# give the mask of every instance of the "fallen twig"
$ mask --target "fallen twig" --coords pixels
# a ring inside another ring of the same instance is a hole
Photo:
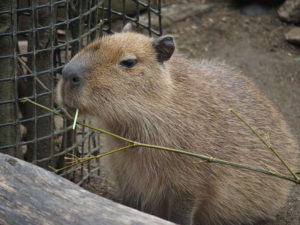
[[[278,152],[276,149],[271,146],[271,144],[266,141],[249,123],[236,112],[232,109],[229,109],[230,112],[234,115],[241,121],[251,130],[253,134],[255,134],[264,145],[273,152],[276,156],[287,169],[295,179],[299,181],[299,179],[295,172],[292,170],[288,164]]]
[[[297,184],[300,184],[300,179],[296,177],[291,177],[274,171],[257,168],[253,167],[249,165],[236,163],[211,157],[190,152],[178,149],[171,148],[160,146],[142,143],[137,142],[107,131],[97,128],[93,126],[77,120],[77,124],[81,125],[94,130],[98,132],[106,134],[129,143],[129,145],[101,154],[95,156],[91,156],[83,158],[79,158],[75,157],[74,161],[68,165],[64,167],[59,169],[51,168],[54,172],[58,172],[67,168],[90,161],[90,160],[100,158],[114,153],[132,148],[143,147],[155,149],[172,152],[195,157],[203,160],[208,163],[217,163],[236,167],[246,169],[257,172],[272,176],[291,181]],[[60,113],[40,104],[33,101],[28,98],[23,98],[20,102],[29,102],[44,109],[60,116],[66,118],[70,119],[74,121],[74,119],[60,114]]]

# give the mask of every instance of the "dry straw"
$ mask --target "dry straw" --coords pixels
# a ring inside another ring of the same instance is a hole
[[[62,115],[62,114],[47,107],[37,103],[27,98],[23,98],[21,101],[22,103],[29,102],[35,105],[53,113],[62,117],[67,118],[71,120],[76,124],[76,123],[96,131],[102,133],[109,135],[121,140],[126,141],[128,145],[117,149],[94,156],[83,157],[81,158],[73,155],[69,155],[72,157],[66,157],[65,159],[70,161],[67,166],[57,169],[50,167],[56,173],[66,169],[89,161],[95,159],[99,158],[115,153],[138,147],[143,147],[155,149],[165,151],[173,152],[198,158],[202,160],[200,163],[206,162],[207,163],[217,163],[231,166],[239,168],[246,169],[257,172],[272,176],[291,181],[297,184],[300,184],[300,178],[296,175],[300,172],[295,172],[273,147],[261,136],[258,133],[250,124],[235,111],[232,109],[228,110],[246,125],[258,138],[264,145],[273,152],[280,161],[287,169],[292,176],[288,176],[278,172],[254,167],[250,165],[237,163],[216,158],[194,153],[188,151],[160,146],[137,142],[118,135],[95,127],[91,125],[77,120],[78,114],[78,109],[75,118],[70,118],[72,117]]]

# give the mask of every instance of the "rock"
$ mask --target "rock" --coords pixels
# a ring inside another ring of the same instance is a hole
[[[163,18],[162,20],[163,26],[168,26],[174,23],[182,21],[189,17],[195,16],[206,13],[212,9],[212,5],[211,4],[199,3],[184,3],[180,4],[175,4],[170,7],[169,7],[163,11],[162,16],[163,14]]]
[[[246,15],[252,16],[264,14],[268,12],[269,8],[267,6],[260,4],[254,3],[252,4],[246,5],[241,8],[241,12]]]
[[[289,42],[295,44],[300,44],[300,27],[295,27],[293,28],[288,32],[285,34],[285,39]]]
[[[167,27],[174,23],[182,21],[189,17],[201,15],[208,12],[212,9],[213,5],[212,4],[202,3],[180,3],[178,4],[172,4],[172,5],[165,8],[162,8],[162,27],[166,28]],[[145,24],[149,23],[148,22],[148,16],[149,15],[145,14],[140,16],[140,21]],[[158,28],[158,19],[154,20],[153,17],[151,23],[153,28]]]
[[[289,22],[296,23],[300,23],[300,0],[286,0],[284,4],[279,8],[278,13],[279,17],[283,20]]]

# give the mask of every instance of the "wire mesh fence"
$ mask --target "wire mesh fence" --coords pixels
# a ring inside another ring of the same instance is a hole
[[[94,39],[100,37],[105,33],[112,33],[116,31],[128,21],[136,24],[142,30],[149,34],[161,35],[161,1],[157,0],[45,0],[9,0],[0,2],[0,152],[12,155],[46,168],[52,167],[61,169],[66,164],[65,156],[69,154],[81,157],[100,153],[101,144],[99,135],[84,127],[78,127],[75,132],[72,128],[72,122],[28,103],[21,103],[20,100],[25,97],[56,110],[55,97],[55,87],[63,67],[77,52]],[[62,175],[72,179],[76,176],[76,182],[81,184],[87,180],[92,172],[99,172],[99,162],[91,162],[75,172],[70,169],[62,171]]]

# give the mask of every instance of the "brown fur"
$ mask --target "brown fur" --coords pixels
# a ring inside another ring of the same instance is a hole
[[[157,54],[152,45],[153,39],[133,32],[128,32],[105,37],[92,43],[72,59],[65,69],[75,64],[84,69],[84,81],[79,87],[71,88],[61,79],[58,88],[59,103],[72,108],[79,108],[81,113],[95,117],[103,128],[122,136],[140,142],[182,149],[222,159],[286,173],[285,169],[271,151],[266,148],[243,124],[228,111],[229,107],[235,109],[255,127],[262,135],[266,135],[271,142],[290,163],[296,163],[296,146],[286,125],[281,116],[251,82],[235,70],[220,62],[205,61],[192,62],[175,53],[170,60],[163,63],[157,62]],[[272,219],[284,204],[288,195],[291,183],[280,179],[242,169],[224,165],[207,163],[193,164],[197,159],[182,155],[158,150],[139,148],[117,153],[110,156],[112,168],[120,185],[124,202],[146,211],[181,224],[203,224],[207,225],[230,224],[253,224],[258,221]],[[133,68],[124,68],[118,64],[127,54],[136,56],[138,62]],[[105,146],[107,150],[123,146],[125,142],[109,137]]]

